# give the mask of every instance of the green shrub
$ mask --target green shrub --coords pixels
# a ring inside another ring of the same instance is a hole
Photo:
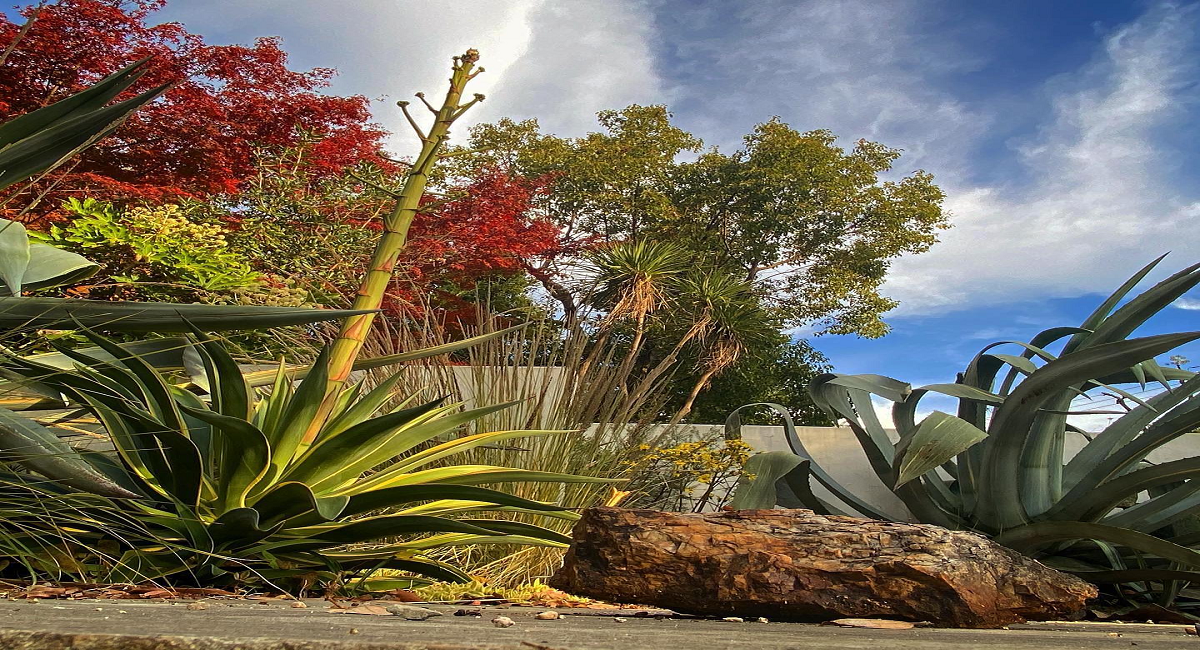
[[[225,229],[216,224],[194,222],[176,205],[124,208],[90,199],[70,199],[63,208],[72,219],[63,225],[53,224],[46,233],[32,233],[34,240],[86,256],[103,264],[100,277],[109,282],[88,288],[89,295],[146,299],[161,299],[250,304],[255,302],[277,306],[300,306],[306,302],[306,293],[292,289],[279,279],[258,272],[228,245]]]

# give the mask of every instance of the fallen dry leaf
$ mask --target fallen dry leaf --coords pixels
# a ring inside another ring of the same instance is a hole
[[[332,610],[336,612],[348,614],[371,615],[381,615],[390,616],[391,614],[384,606],[376,605],[360,605],[360,606],[339,610]]]
[[[911,629],[915,626],[912,622],[883,619],[867,619],[847,618],[829,621],[829,624],[845,627],[873,629]]]

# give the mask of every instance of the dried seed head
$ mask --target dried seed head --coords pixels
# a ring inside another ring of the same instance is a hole
[[[400,100],[396,102],[397,106],[398,106],[402,108],[407,107],[410,103],[409,101],[405,100]]]
[[[467,50],[462,56],[461,59],[463,63],[471,64],[477,62],[479,58],[479,54],[478,50],[472,48]]]
[[[476,101],[482,101],[485,99],[485,95],[481,93],[475,93],[473,96]]]

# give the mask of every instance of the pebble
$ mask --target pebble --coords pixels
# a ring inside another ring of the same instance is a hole
[[[512,627],[515,623],[512,619],[504,616],[500,616],[490,620],[495,627],[502,628]]]
[[[744,622],[744,619],[740,617],[735,617],[731,616],[729,617],[725,617],[720,620],[727,622],[731,622],[740,623]]]
[[[553,611],[544,611],[536,614],[534,618],[540,620],[556,620],[560,618],[560,613]]]
[[[386,611],[394,615],[401,616],[408,620],[421,621],[433,617],[442,616],[441,612],[421,607],[398,604],[386,606]]]
[[[359,634],[359,630],[356,628],[350,628],[348,632],[349,634],[354,635]]]
[[[769,623],[769,622],[768,618],[764,617],[758,617],[755,622],[762,623]]]
[[[300,601],[293,601],[290,605],[291,608],[307,608],[307,606],[304,602]]]
[[[617,623],[625,623],[628,619],[620,617],[616,617],[612,620]]]
[[[208,608],[207,604],[201,601],[197,601],[188,604],[186,608],[193,611],[204,610]]]

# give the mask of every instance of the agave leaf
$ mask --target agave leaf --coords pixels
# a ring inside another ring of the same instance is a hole
[[[75,284],[95,274],[100,269],[99,265],[77,254],[40,243],[30,243],[29,248],[30,259],[22,279],[23,289],[31,291],[59,286],[67,286]]]
[[[245,381],[240,367],[224,348],[214,339],[197,329],[193,332],[197,340],[195,348],[203,363],[215,411],[226,416],[246,420],[251,417],[251,405],[250,390]]]
[[[518,535],[493,535],[489,536],[454,533],[436,535],[394,545],[396,550],[417,551],[464,546],[497,545],[511,545],[565,548],[569,546],[570,542],[561,542],[548,539]]]
[[[1180,436],[1195,430],[1200,422],[1200,395],[1193,395],[1155,421],[1140,434],[1126,444],[1116,449],[1087,470],[1068,494],[1067,498],[1079,498],[1091,491],[1098,485],[1119,475],[1143,460],[1153,450]],[[1100,441],[1099,437],[1093,443],[1089,443],[1088,447]]]
[[[532,524],[517,521],[498,519],[462,519],[458,521],[474,525],[506,535],[517,535],[527,538],[545,540],[569,546],[573,541],[571,537],[550,529]]]
[[[856,511],[870,518],[892,521],[891,517],[859,498],[837,481],[814,460],[800,439],[793,419],[787,408],[779,404],[763,402],[745,405],[734,410],[726,420],[726,435],[729,439],[741,437],[730,430],[730,425],[742,409],[765,406],[771,409],[780,416],[783,421],[786,440],[795,455],[801,459],[810,461],[808,472],[819,482],[839,499]]]
[[[293,529],[294,534],[303,535],[316,544],[329,546],[364,542],[406,534],[421,534],[439,532],[453,532],[484,535],[495,534],[492,530],[457,520],[419,515],[384,515],[375,517],[360,519],[348,524],[333,524]]]
[[[1078,570],[1064,569],[1065,571],[1094,584],[1112,583],[1116,584],[1151,581],[1168,581],[1175,580],[1193,582],[1200,582],[1200,571],[1192,571],[1161,569],[1088,570]]]
[[[474,486],[436,484],[438,485],[408,485],[388,488],[360,493],[350,498],[343,512],[343,516],[352,516],[414,502],[432,500],[470,500],[475,503],[485,503],[491,505],[511,506],[530,511],[547,512],[559,512],[565,510],[562,506],[527,499],[496,490]]]
[[[344,559],[343,564],[346,568],[367,567],[404,571],[420,574],[442,582],[457,583],[468,583],[472,580],[470,576],[450,565],[432,560],[428,558],[392,558],[377,564],[373,562],[356,565]]]
[[[1111,423],[1107,427],[1073,457],[1064,470],[1064,482],[1072,489],[1082,478],[1115,450],[1129,443],[1147,426],[1163,413],[1174,408],[1192,395],[1200,391],[1200,376],[1194,376],[1182,384],[1152,397],[1143,404],[1136,407]],[[1091,481],[1081,492],[1086,493],[1100,483]]]
[[[25,228],[21,223],[0,219],[0,280],[9,295],[19,295],[22,289],[23,278],[31,258],[28,236]]]
[[[470,410],[454,412],[451,407],[431,411],[410,426],[402,426],[382,436],[375,436],[358,451],[336,471],[313,479],[314,485],[326,489],[336,489],[379,463],[407,452],[417,446],[453,432],[460,427],[518,403],[514,401]],[[385,483],[392,476],[404,474],[396,468],[416,466],[409,461],[420,463],[422,458],[432,457],[424,452],[420,452],[412,457],[403,459],[397,464],[367,479],[366,484]],[[427,451],[440,457],[484,443],[486,439],[468,437],[462,439],[462,445],[451,442],[449,447],[439,445]],[[503,432],[494,439],[498,440],[522,436],[522,432]],[[347,442],[343,440],[338,447],[344,447]],[[542,432],[527,432],[541,436]],[[348,436],[352,428],[342,435]],[[330,453],[327,448],[323,453]]]
[[[217,493],[221,501],[220,508],[222,512],[245,507],[248,495],[258,482],[266,476],[271,464],[271,449],[265,435],[245,419],[224,415],[213,411],[183,407],[186,413],[211,425],[215,456],[219,464]]]
[[[1089,347],[1123,339],[1129,335],[1153,316],[1200,283],[1200,264],[1196,264],[1182,270],[1152,287],[1131,300],[1115,312],[1100,325],[1081,347]]]
[[[484,512],[503,513],[512,513],[553,518],[573,523],[581,520],[581,515],[571,510],[532,510],[515,506],[499,506],[492,502],[454,499],[441,499],[398,510],[397,514],[459,515],[463,514]],[[465,487],[443,485],[439,487]]]
[[[6,409],[0,408],[0,450],[25,467],[63,485],[79,489],[97,495],[120,498],[136,498],[137,494],[122,487],[94,468],[87,461],[44,426]]]
[[[317,497],[308,486],[297,482],[284,482],[276,485],[256,499],[252,504],[254,509],[262,513],[264,522],[270,524],[281,524],[285,521],[306,515],[313,519],[309,525],[319,524],[350,516],[357,513],[346,511],[351,499],[347,497]],[[303,523],[289,522],[289,526],[303,526]]]
[[[55,103],[17,117],[0,125],[0,149],[45,129],[53,124],[76,115],[89,113],[103,107],[135,83],[142,75],[149,60],[147,56],[83,90]]]
[[[355,401],[335,417],[331,418],[327,424],[322,428],[319,438],[327,438],[335,436],[350,427],[358,424],[375,415],[393,395],[396,386],[404,374],[399,372],[381,382],[365,395]]]
[[[0,298],[0,326],[9,329],[72,329],[78,325],[89,329],[128,332],[180,333],[191,332],[193,327],[209,332],[250,329],[264,329],[341,319],[370,311],[309,309],[305,308],[139,302],[99,301],[75,299],[16,297]]]
[[[1163,254],[1142,268],[1127,280],[1086,318],[1081,326],[1087,333],[1079,333],[1072,337],[1064,347],[1063,352],[1065,354],[1073,351],[1085,343],[1089,337],[1104,321],[1125,296],[1151,272],[1167,255]]]
[[[894,402],[903,400],[911,390],[911,386],[904,382],[880,375],[866,374],[858,375],[821,375],[825,378],[825,383],[842,386],[874,394]],[[819,378],[813,381],[821,381]]]
[[[437,415],[449,411],[452,407],[441,407],[439,400],[361,422],[338,435],[320,441],[299,457],[283,476],[288,480],[295,480],[311,485],[318,494],[327,490],[322,484],[335,485],[358,476],[377,465],[406,451],[413,446],[470,421],[471,417],[461,413],[453,415],[434,425],[421,428],[422,423],[438,420]],[[401,441],[396,439],[403,433],[414,434]]]
[[[1019,472],[1015,477],[1012,468],[1020,466],[1027,435],[1040,408],[1060,395],[1063,387],[1079,384],[1095,377],[1113,372],[1165,352],[1200,337],[1200,333],[1192,332],[1147,337],[1092,346],[1050,362],[1028,377],[1015,388],[1005,404],[997,409],[988,428],[989,437],[984,446],[984,459],[980,478],[981,484],[990,486],[994,491],[994,498],[981,502],[978,516],[990,526],[1005,528],[1016,526],[1029,520],[1017,488],[1023,477]]]
[[[896,445],[897,473],[896,488],[923,475],[950,460],[973,445],[985,439],[987,434],[968,422],[940,411],[934,411],[919,424],[909,437],[902,438]]]
[[[573,432],[565,430],[510,430],[469,435],[439,444],[406,457],[387,468],[384,472],[406,472],[454,454],[460,453],[484,444],[491,444],[507,440],[515,439],[567,434]]]
[[[1200,505],[1200,481],[1186,481],[1180,485],[1171,489],[1164,493],[1114,513],[1103,519],[1100,523],[1149,532],[1153,532],[1169,525],[1195,511]]]
[[[1084,494],[1077,495],[1072,492],[1047,513],[1049,518],[1094,521],[1114,510],[1120,503],[1129,497],[1145,491],[1178,482],[1200,477],[1200,457],[1190,457],[1150,466],[1124,474],[1102,484]]]
[[[748,459],[744,467],[729,506],[735,510],[748,510],[773,509],[777,502],[776,483],[805,460],[793,453],[778,451],[755,454]]]
[[[6,188],[56,166],[85,147],[115,130],[132,112],[161,95],[170,86],[164,85],[149,90],[133,98],[96,110],[73,114],[0,149],[0,189]]]
[[[428,469],[393,477],[386,482],[361,481],[343,489],[338,493],[353,496],[366,492],[404,485],[433,484],[474,485],[484,485],[517,482],[594,483],[621,483],[625,479],[602,478],[483,465],[456,465],[452,466]]]
[[[995,539],[998,543],[1023,552],[1029,552],[1056,542],[1083,539],[1097,540],[1118,544],[1145,553],[1190,566],[1200,566],[1200,552],[1170,542],[1145,533],[1098,523],[1071,521],[1047,521],[1020,526],[1004,532]]]
[[[192,344],[184,337],[165,337],[116,344],[133,356],[137,356],[150,365],[161,371],[183,368],[182,355]],[[30,355],[25,359],[44,365],[64,370],[73,370],[75,363],[74,359],[60,352],[53,352]],[[75,351],[102,362],[114,363],[117,359],[98,346],[89,346],[75,349]]]

